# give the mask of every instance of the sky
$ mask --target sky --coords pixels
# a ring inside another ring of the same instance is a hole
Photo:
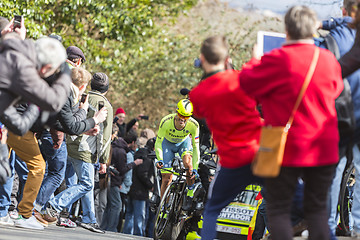
[[[237,9],[242,9],[247,10],[251,9],[263,11],[270,11],[282,15],[284,15],[288,8],[294,5],[305,5],[310,7],[317,12],[319,19],[328,19],[331,17],[341,17],[341,12],[340,8],[342,5],[343,0],[220,0],[223,2],[228,2],[230,7]]]

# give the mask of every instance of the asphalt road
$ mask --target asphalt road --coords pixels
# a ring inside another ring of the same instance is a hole
[[[150,239],[147,238],[130,235],[118,233],[108,232],[104,234],[95,233],[85,229],[81,227],[73,228],[74,229],[59,227],[55,225],[50,225],[50,226],[41,231],[42,230],[35,230],[25,229],[14,227],[10,227],[0,226],[0,240],[61,240],[97,240],[122,239],[126,240],[137,239]]]
[[[122,239],[126,240],[137,239],[150,239],[147,238],[130,235],[118,233],[108,232],[104,234],[94,233],[80,227],[72,229],[60,227],[53,225],[51,225],[42,231],[38,230],[23,229],[21,228],[0,226],[0,240],[63,240],[97,240]],[[350,237],[338,237],[338,240],[350,240]],[[305,240],[306,238],[301,237],[297,237],[293,240]]]

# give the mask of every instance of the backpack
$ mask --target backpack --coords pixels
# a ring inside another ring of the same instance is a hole
[[[356,125],[353,106],[351,94],[351,89],[348,80],[344,77],[344,89],[335,101],[335,106],[337,113],[338,122],[338,126],[340,137],[340,139],[346,139],[351,140],[354,131],[356,127]],[[328,50],[330,51],[335,55],[336,59],[340,59],[340,54],[338,46],[334,38],[329,34],[324,37]]]

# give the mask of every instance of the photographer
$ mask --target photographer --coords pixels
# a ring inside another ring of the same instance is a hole
[[[119,138],[112,143],[112,147],[111,166],[117,170],[119,174],[114,174],[117,172],[110,168],[111,179],[110,190],[108,192],[107,203],[100,227],[104,230],[115,232],[117,232],[117,228],[122,204],[120,191],[121,185],[123,181],[125,173],[132,169],[137,165],[142,164],[143,160],[141,159],[136,159],[134,162],[127,164],[127,159],[126,154],[132,149],[136,148],[136,144],[137,136],[134,131],[130,131],[124,138]]]

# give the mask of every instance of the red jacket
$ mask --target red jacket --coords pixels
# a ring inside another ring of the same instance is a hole
[[[296,113],[292,127],[290,128],[284,154],[283,166],[292,167],[310,167],[328,165],[337,163],[338,159],[338,144],[339,138],[337,122],[337,117],[334,102],[343,89],[343,82],[341,76],[341,70],[339,65],[333,54],[324,49],[320,49],[319,59],[313,76],[300,105]],[[272,51],[262,57],[260,61],[253,59],[244,65],[240,77],[241,86],[248,94],[256,98],[262,105],[263,114],[266,125],[279,126],[284,126],[287,122],[303,83],[311,62],[316,45],[303,43],[293,43]]]
[[[230,168],[237,168],[251,163],[258,148],[258,144],[261,127],[261,123],[259,115],[255,108],[255,102],[252,98],[248,97],[240,87],[238,79],[239,71],[227,70],[215,74],[203,80],[191,91],[189,95],[194,107],[194,112],[195,116],[201,117],[205,118],[209,128],[212,132],[214,140],[218,148],[218,153],[220,157],[220,163],[223,167]]]

